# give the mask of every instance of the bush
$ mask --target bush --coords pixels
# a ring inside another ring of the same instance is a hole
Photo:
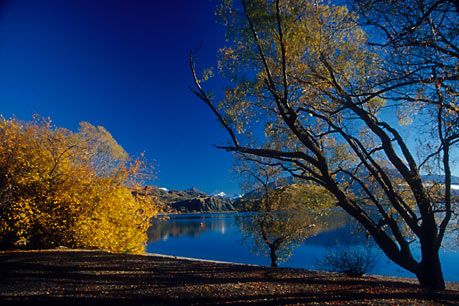
[[[73,248],[97,248],[113,252],[134,253],[144,252],[150,218],[159,212],[159,206],[150,200],[131,194],[145,168],[141,159],[133,160],[103,127],[97,127],[81,122],[79,131],[75,132],[53,126],[50,121],[37,118],[31,122],[22,122],[16,119],[6,120],[0,117],[0,249],[21,248],[32,249],[62,246]]]
[[[346,248],[336,248],[329,253],[325,258],[316,262],[316,264],[320,269],[335,272],[343,273],[352,277],[359,277],[374,270],[376,267],[377,262],[375,254],[371,251],[362,247],[358,247],[352,248],[348,247]]]

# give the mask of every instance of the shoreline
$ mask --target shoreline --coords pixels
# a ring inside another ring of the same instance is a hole
[[[141,255],[127,254],[129,256],[141,256],[155,258],[162,258],[180,261],[200,262],[207,263],[229,265],[239,266],[256,267],[270,269],[288,269],[335,275],[343,275],[342,273],[329,271],[315,270],[293,267],[279,267],[273,268],[269,266],[236,262],[207,259],[173,255],[145,252],[147,253]],[[123,255],[125,254],[114,253],[98,249],[74,249],[63,247],[59,247],[54,249],[41,249],[23,250],[19,249],[11,250],[0,250],[0,254],[16,253],[20,252],[29,253],[52,252],[99,252],[112,255]],[[366,277],[385,280],[404,281],[411,283],[418,284],[418,280],[414,277],[410,277],[376,274],[363,274],[362,277],[356,277],[356,279]],[[446,281],[444,282],[457,290],[459,290],[459,282],[451,281]]]
[[[352,278],[333,272],[323,272],[292,268],[275,268],[235,263],[222,262],[149,253],[145,255],[114,254],[98,250],[80,250],[59,248],[57,249],[24,251],[14,250],[0,252],[0,301],[2,305],[13,304],[35,303],[58,304],[101,304],[114,303],[119,304],[154,305],[197,305],[240,304],[253,303],[259,305],[340,305],[344,304],[357,305],[459,305],[459,283],[447,282],[447,290],[433,293],[419,288],[416,279],[368,275],[358,278]]]
[[[224,264],[240,266],[258,267],[265,268],[272,268],[268,266],[254,264],[240,263],[236,262],[222,261],[207,259],[196,258],[170,255],[154,253],[147,253],[141,256],[145,256],[160,257],[178,260],[195,261],[212,263],[219,264]],[[388,275],[374,274],[363,274],[362,276],[363,278],[367,277],[384,280],[403,281],[410,283],[419,284],[418,280],[413,277],[408,277]],[[316,270],[311,270],[302,268],[288,267],[276,267],[279,269],[294,269],[313,272],[316,273],[321,273],[333,275],[341,275],[341,273],[328,271]],[[444,282],[454,288],[455,286],[459,291],[459,282],[451,281],[446,281]]]

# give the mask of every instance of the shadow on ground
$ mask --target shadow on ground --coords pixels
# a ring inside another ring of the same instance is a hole
[[[452,284],[450,290],[433,293],[421,290],[414,281],[369,277],[355,279],[336,274],[295,269],[262,267],[186,260],[156,256],[116,255],[98,251],[50,251],[20,251],[0,253],[0,301],[2,305],[13,304],[30,305],[39,303],[49,305],[102,304],[173,305],[210,305],[223,304],[284,305],[297,304],[340,305],[344,304],[379,305],[459,305],[459,293],[457,284]]]

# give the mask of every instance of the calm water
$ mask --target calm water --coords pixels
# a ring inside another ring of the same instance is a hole
[[[172,216],[166,221],[153,221],[152,226],[149,230],[149,240],[146,252],[186,257],[270,266],[270,261],[269,257],[254,254],[250,252],[250,248],[253,244],[250,239],[243,239],[244,233],[241,229],[240,224],[251,220],[254,214],[221,213],[223,214],[191,214]],[[293,254],[287,261],[279,263],[279,267],[292,267],[319,270],[316,262],[337,248],[367,248],[377,259],[377,267],[371,274],[411,277],[415,275],[392,263],[375,245],[372,240],[368,241],[363,233],[358,231],[358,227],[348,216],[341,212],[337,212],[331,216],[327,217],[327,226],[322,226],[313,230],[308,238],[293,250]],[[447,281],[459,281],[459,252],[457,248],[445,247],[441,252],[444,276]]]

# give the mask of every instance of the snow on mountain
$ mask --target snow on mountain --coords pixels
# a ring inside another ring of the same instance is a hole
[[[227,195],[225,192],[217,192],[211,195],[215,196],[224,198],[228,196]]]
[[[236,200],[243,197],[245,195],[241,194],[227,194],[224,192],[217,192],[219,191],[212,193],[212,196],[219,197],[232,200]]]

